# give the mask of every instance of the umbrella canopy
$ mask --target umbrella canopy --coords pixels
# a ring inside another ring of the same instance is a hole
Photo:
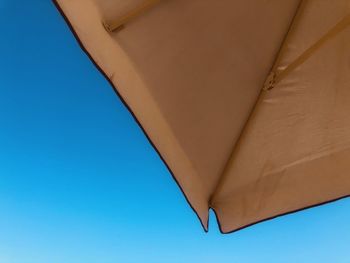
[[[83,49],[116,90],[164,161],[207,231],[208,209],[212,208],[216,212],[221,232],[228,233],[270,218],[345,197],[350,193],[350,6],[349,0],[223,0],[219,1],[205,0],[57,0],[55,3],[67,21]]]

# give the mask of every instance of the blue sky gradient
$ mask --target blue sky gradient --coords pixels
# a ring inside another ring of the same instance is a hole
[[[214,217],[211,213],[210,232],[206,234],[165,167],[139,128],[107,82],[95,68],[79,47],[59,13],[50,0],[0,0],[0,263],[194,263],[198,262],[293,263],[297,262],[318,263],[350,263],[350,199],[344,200],[263,223],[230,235],[220,235]]]

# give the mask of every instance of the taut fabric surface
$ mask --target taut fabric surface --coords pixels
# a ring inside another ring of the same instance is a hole
[[[279,55],[276,67],[282,69],[286,67],[339,21],[349,13],[349,2],[345,0],[330,1],[326,0],[234,0],[164,0],[125,25],[122,30],[110,33],[103,26],[103,22],[114,21],[144,2],[144,0],[121,1],[103,0],[57,0],[57,4],[68,20],[83,47],[106,76],[131,110],[175,177],[184,193],[206,229],[209,207],[215,208],[222,232],[228,232],[261,220],[337,198],[350,193],[350,178],[347,172],[350,165],[350,77],[350,49],[350,28],[344,30],[328,42],[309,59],[268,91],[261,91],[269,73]]]

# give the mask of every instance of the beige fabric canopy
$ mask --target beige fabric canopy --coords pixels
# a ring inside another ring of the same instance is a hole
[[[350,194],[350,0],[121,0],[57,0],[56,5],[65,17],[83,48],[119,94],[165,162],[207,231],[208,209],[212,208],[216,213],[220,228],[223,233],[231,232],[255,223],[281,215],[341,198]]]

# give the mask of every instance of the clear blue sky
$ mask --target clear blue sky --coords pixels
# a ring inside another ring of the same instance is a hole
[[[0,263],[195,263],[199,262],[292,263],[298,262],[313,263],[350,263],[350,200],[348,199],[263,223],[230,235],[220,235],[211,213],[210,233],[205,234],[198,221],[166,169],[126,109],[115,95],[112,89],[80,49],[62,18],[49,0],[0,0]]]

